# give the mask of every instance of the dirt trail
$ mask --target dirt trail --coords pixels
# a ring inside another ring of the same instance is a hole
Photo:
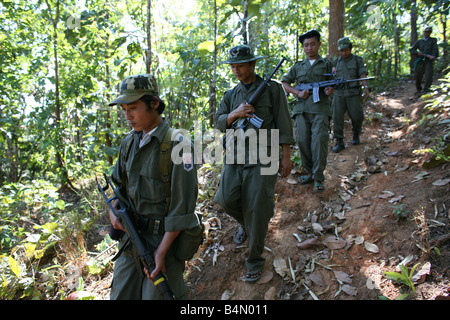
[[[420,262],[419,269],[430,261],[431,269],[421,283],[416,284],[416,299],[431,299],[449,295],[449,269],[450,263],[449,242],[439,240],[449,234],[450,183],[440,186],[432,185],[437,179],[450,178],[448,163],[425,169],[421,166],[428,158],[412,152],[433,142],[433,137],[442,136],[445,125],[432,127],[416,125],[421,120],[425,103],[415,95],[412,81],[400,84],[394,92],[378,94],[365,104],[367,122],[364,126],[360,146],[351,146],[351,123],[346,121],[346,149],[337,154],[329,152],[324,193],[319,194],[312,192],[312,185],[291,184],[298,179],[298,172],[285,179],[279,178],[276,188],[276,210],[269,226],[264,255],[266,259],[265,274],[257,284],[247,284],[243,280],[245,269],[244,260],[247,253],[246,243],[242,246],[236,246],[231,239],[238,225],[217,206],[212,204],[208,209],[210,226],[208,240],[202,247],[199,258],[190,263],[186,274],[192,300],[242,299],[312,299],[365,300],[377,299],[381,294],[393,300],[403,292],[410,292],[406,286],[400,286],[385,278],[383,271],[400,271],[395,267],[404,259],[408,259],[408,269]],[[297,246],[305,241],[316,241],[316,246],[304,250]],[[426,253],[418,247],[429,249],[430,245],[437,244],[441,255],[432,250]],[[400,220],[393,215],[394,209],[407,217]],[[427,224],[417,223],[413,216],[426,218]]]

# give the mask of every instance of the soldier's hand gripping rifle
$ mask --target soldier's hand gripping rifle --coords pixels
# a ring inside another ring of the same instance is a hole
[[[314,103],[316,103],[321,100],[320,99],[319,94],[319,89],[323,87],[332,87],[341,86],[347,83],[359,81],[370,80],[375,79],[375,77],[363,78],[356,79],[346,80],[342,77],[337,77],[334,79],[325,81],[309,83],[303,83],[299,84],[294,88],[300,91],[307,90],[313,93],[313,99]]]
[[[114,215],[119,218],[121,222],[124,226],[132,242],[136,247],[139,253],[139,258],[143,266],[151,273],[155,268],[155,263],[152,252],[144,245],[129,215],[129,210],[125,203],[119,200],[121,209],[117,210],[114,208],[111,202],[116,199],[119,199],[115,195],[109,199],[105,192],[110,186],[113,191],[116,190],[105,173],[104,178],[107,184],[104,188],[100,184],[98,178],[96,178],[98,188],[107,202]],[[156,277],[152,281],[162,296],[166,300],[174,300],[174,295],[169,286],[165,275],[160,271]]]
[[[265,91],[268,86],[270,86],[270,81],[281,66],[285,60],[289,60],[284,56],[277,65],[273,71],[270,76],[266,77],[264,81],[256,90],[250,98],[246,103],[254,106],[256,102]],[[260,118],[253,114],[252,117],[248,117],[236,119],[231,125],[231,129],[243,129],[250,123],[256,127],[260,129],[263,123],[263,119]],[[226,145],[228,147],[230,139],[235,135],[231,130],[227,130],[226,139]]]

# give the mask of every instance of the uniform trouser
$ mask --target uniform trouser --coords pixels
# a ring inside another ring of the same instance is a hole
[[[228,214],[237,220],[245,229],[247,233],[249,241],[249,252],[245,262],[248,271],[261,271],[264,267],[265,260],[262,256],[266,234],[268,229],[268,224],[274,212],[274,191],[276,180],[276,175],[261,175],[261,166],[229,165],[225,164],[222,170],[220,183],[214,199]]]
[[[334,95],[332,104],[333,106],[333,133],[335,138],[344,138],[344,126],[345,114],[347,111],[352,123],[352,129],[354,133],[359,134],[361,133],[364,116],[363,109],[361,103],[361,98],[359,95],[347,96],[338,96]]]
[[[110,300],[162,300],[163,298],[151,280],[144,275],[143,270],[138,270],[135,257],[137,253],[130,246],[124,250],[115,263],[114,272],[110,296]],[[167,254],[165,262],[167,281],[177,300],[186,298],[187,289],[183,279],[183,274],[185,267],[185,262],[178,259],[173,255],[173,250],[170,249]],[[151,237],[156,241],[156,245],[162,239],[162,235]],[[119,249],[124,245],[127,237],[126,234],[119,244]]]
[[[416,67],[414,75],[415,75],[416,89],[418,90],[422,90],[422,79],[425,78],[424,90],[428,90],[430,87],[432,83],[433,73],[433,62],[427,59],[426,60],[418,63]]]
[[[302,165],[305,170],[308,174],[312,174],[313,179],[317,181],[325,181],[324,172],[327,161],[329,135],[328,131],[329,123],[329,117],[325,114],[314,114],[304,113],[295,115],[295,128],[296,140],[300,150]]]

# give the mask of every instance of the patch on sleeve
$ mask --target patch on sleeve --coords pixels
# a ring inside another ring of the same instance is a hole
[[[191,171],[193,168],[193,158],[192,153],[183,153],[183,165],[185,170],[187,171]]]

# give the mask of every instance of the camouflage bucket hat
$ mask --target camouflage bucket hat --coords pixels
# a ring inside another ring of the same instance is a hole
[[[227,64],[231,64],[244,63],[264,58],[261,56],[256,56],[255,58],[253,51],[249,46],[245,45],[240,45],[233,47],[229,52],[229,59],[225,61],[221,62]]]
[[[140,74],[136,75],[130,76],[124,79],[120,84],[119,96],[116,99],[109,103],[109,107],[116,104],[125,104],[134,102],[146,95],[158,96],[158,88],[155,77],[149,74]]]
[[[341,50],[347,48],[351,46],[351,42],[349,38],[350,37],[344,37],[338,40],[338,50]]]

